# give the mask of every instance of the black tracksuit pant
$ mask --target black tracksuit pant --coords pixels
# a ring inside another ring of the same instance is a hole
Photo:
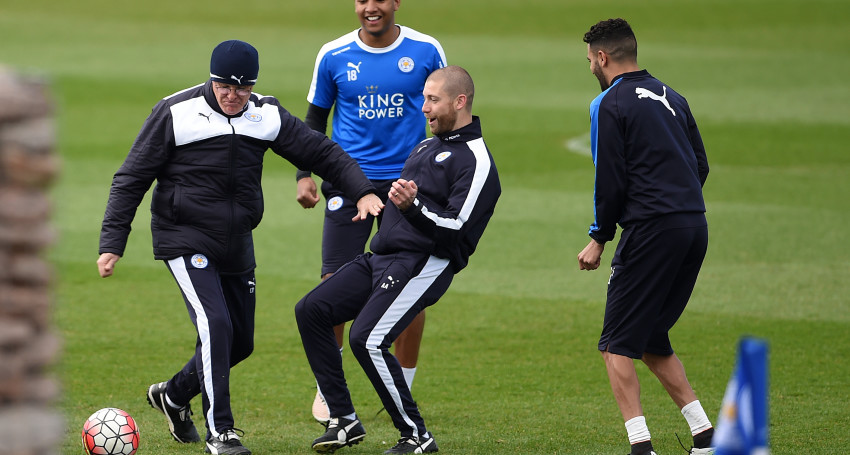
[[[350,349],[367,375],[402,437],[419,437],[426,432],[425,425],[404,379],[401,367],[394,355],[389,352],[390,345],[420,312],[437,301],[447,290],[454,275],[448,260],[421,253],[402,252],[388,255],[364,254],[340,268],[337,272],[306,295],[295,307],[296,319],[310,366],[329,408],[331,417],[341,417],[355,412],[342,368],[342,361],[333,330],[334,325],[353,320],[349,330]]]
[[[191,319],[197,330],[196,349],[194,355],[168,383],[167,390],[168,397],[177,405],[186,405],[197,394],[202,393],[203,410],[209,435],[215,436],[234,427],[234,421],[230,403],[230,369],[250,355],[253,350],[253,339],[256,297],[254,271],[239,275],[220,274],[216,264],[197,254],[183,256],[165,262],[180,288]]]

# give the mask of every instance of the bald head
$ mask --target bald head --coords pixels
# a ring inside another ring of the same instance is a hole
[[[465,95],[466,102],[464,107],[466,111],[471,113],[471,109],[474,95],[474,84],[472,79],[468,72],[462,67],[454,65],[450,65],[433,71],[428,77],[426,81],[431,80],[441,83],[443,91],[451,98],[455,98],[460,95]]]
[[[426,80],[423,89],[423,96],[424,100],[422,110],[427,120],[431,133],[436,135],[451,132],[472,123],[473,119],[471,109],[474,92],[474,86],[471,78],[467,71],[457,66],[447,66],[431,73]]]

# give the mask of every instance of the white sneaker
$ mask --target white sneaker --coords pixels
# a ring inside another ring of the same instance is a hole
[[[690,454],[695,455],[713,455],[715,452],[715,448],[692,448],[690,452]]]
[[[329,409],[324,399],[318,389],[312,407],[312,414],[315,420],[324,425],[327,426],[330,420]]]

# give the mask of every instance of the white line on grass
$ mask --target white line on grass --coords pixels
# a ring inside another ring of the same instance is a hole
[[[565,142],[564,146],[571,152],[578,154],[587,156],[591,156],[590,139],[590,133],[589,132],[569,139]]]

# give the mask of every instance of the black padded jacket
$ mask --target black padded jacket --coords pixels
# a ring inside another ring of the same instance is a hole
[[[151,200],[151,225],[154,257],[165,260],[188,254],[204,254],[216,262],[222,273],[243,273],[255,267],[252,231],[260,223],[264,209],[261,182],[264,153],[269,149],[301,169],[308,169],[342,190],[354,201],[376,190],[353,159],[325,135],[314,131],[282,107],[276,98],[254,93],[243,111],[234,116],[225,115],[218,106],[210,81],[164,98],[156,105],[145,122],[126,159],[114,176],[101,229],[99,252],[123,255],[136,211],[148,189],[156,181]]]

